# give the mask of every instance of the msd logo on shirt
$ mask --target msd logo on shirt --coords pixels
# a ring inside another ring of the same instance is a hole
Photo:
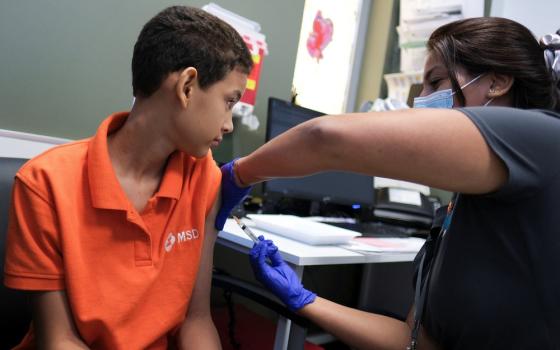
[[[175,233],[171,232],[168,235],[164,245],[165,252],[170,252],[176,243],[181,244],[188,241],[199,238],[200,236],[199,231],[194,228],[192,229],[179,232]]]

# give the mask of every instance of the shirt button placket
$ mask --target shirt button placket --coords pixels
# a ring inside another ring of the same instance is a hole
[[[146,227],[140,216],[133,210],[129,210],[127,213],[127,219],[132,223],[136,225],[141,231],[137,237],[134,242],[134,248],[135,266],[152,266],[151,242],[151,238],[149,232]]]

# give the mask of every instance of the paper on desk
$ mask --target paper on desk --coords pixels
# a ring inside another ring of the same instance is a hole
[[[362,252],[381,252],[404,253],[418,252],[426,240],[417,237],[399,238],[389,238],[367,237],[356,237],[349,241],[349,243],[341,246],[342,247],[350,250]]]

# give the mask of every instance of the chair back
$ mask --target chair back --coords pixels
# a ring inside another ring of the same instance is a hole
[[[14,177],[18,170],[28,159],[0,157],[0,349],[7,349],[19,344],[29,327],[31,316],[30,311],[25,294],[21,292],[4,287],[4,262],[9,211]]]

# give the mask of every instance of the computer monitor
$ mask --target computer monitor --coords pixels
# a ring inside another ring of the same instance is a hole
[[[373,177],[369,176],[344,172],[325,172],[306,177],[269,180],[264,185],[264,192],[268,195],[273,194],[291,198],[309,200],[317,202],[352,206],[356,209],[360,207],[368,207],[373,205],[374,199]],[[301,123],[324,114],[320,112],[294,105],[286,101],[271,97],[268,102],[268,112],[266,137],[267,141]]]

